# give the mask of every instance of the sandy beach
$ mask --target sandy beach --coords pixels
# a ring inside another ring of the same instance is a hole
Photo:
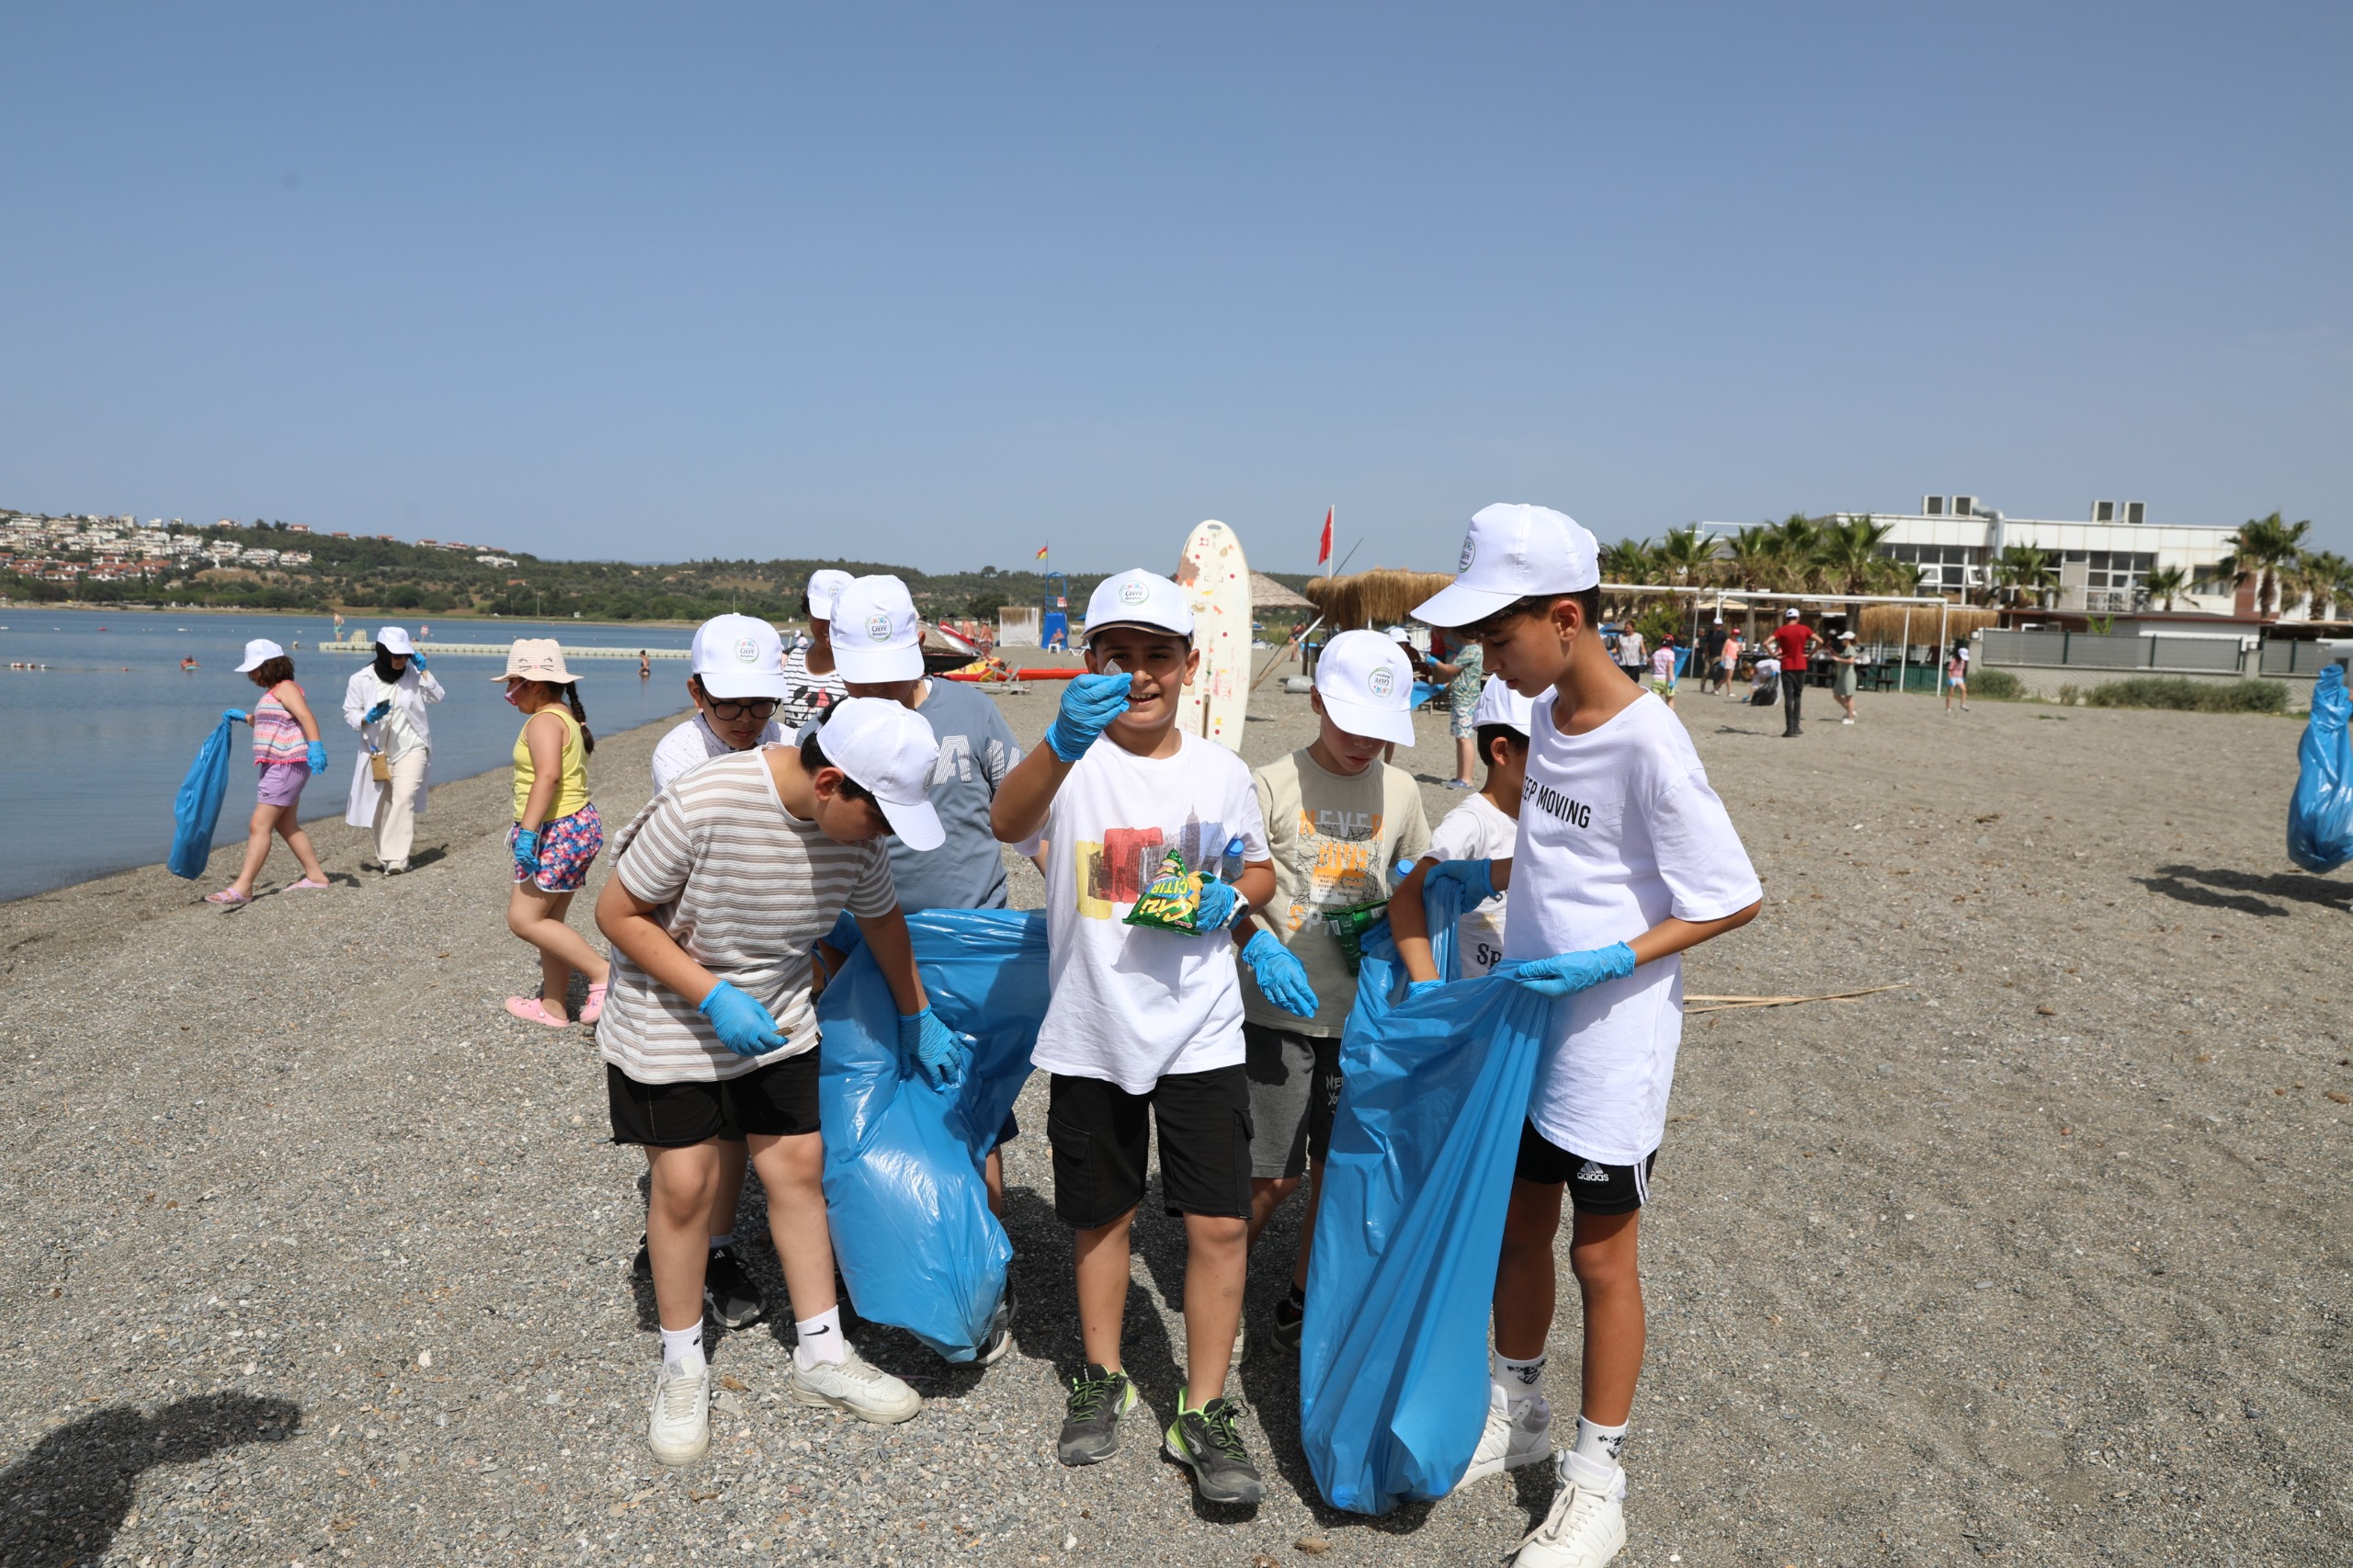
[[[2321,1564],[2353,1560],[2353,1371],[2345,1172],[2353,1069],[2340,958],[2353,883],[2295,872],[2280,846],[2299,725],[2279,719],[1870,699],[1850,729],[1820,693],[1803,738],[1780,740],[1779,714],[1686,692],[1681,712],[1767,882],[1765,914],[1688,963],[1691,993],[1786,996],[1902,984],[1857,1001],[1693,1016],[1643,1230],[1652,1346],[1628,1449],[1629,1565],[2031,1562]],[[1296,1362],[1262,1339],[1239,1374],[1269,1500],[1246,1517],[1197,1506],[1185,1473],[1155,1458],[1147,1416],[1113,1462],[1065,1471],[1051,1449],[1079,1346],[1034,1080],[1007,1162],[1020,1304],[1015,1354],[985,1373],[945,1367],[902,1334],[853,1327],[866,1351],[931,1401],[909,1426],[876,1429],[783,1401],[789,1313],[717,1342],[725,1392],[709,1459],[676,1473],[654,1465],[642,1438],[655,1347],[650,1288],[628,1273],[641,1228],[641,1157],[608,1142],[601,1071],[588,1033],[519,1024],[498,1006],[537,971],[503,923],[507,778],[502,771],[437,788],[409,877],[362,876],[363,835],[331,821],[312,827],[336,890],[222,912],[196,901],[228,878],[234,845],[197,884],[150,868],[0,906],[0,1064],[9,1139],[0,1266],[11,1303],[0,1380],[0,1563],[801,1562],[1495,1563],[1542,1515],[1554,1483],[1543,1467],[1374,1520],[1322,1506],[1296,1442]],[[1127,1362],[1161,1422],[1175,1409],[1182,1233],[1148,1202],[1140,1222]],[[642,803],[654,728],[604,737],[590,774],[609,832]],[[1264,762],[1313,735],[1304,697],[1258,695],[1245,756]],[[1412,754],[1433,823],[1455,801],[1443,716],[1423,715]],[[1290,1265],[1295,1208],[1252,1264],[1254,1338]],[[1570,1290],[1551,1348],[1555,1404],[1573,1406],[1578,1324]],[[755,1189],[740,1225],[775,1309],[782,1297]],[[1018,735],[1035,740],[1059,692],[1001,699]],[[262,890],[298,875],[281,848]]]

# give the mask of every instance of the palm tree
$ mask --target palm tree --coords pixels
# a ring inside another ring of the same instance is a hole
[[[1650,581],[1654,574],[1654,554],[1648,540],[1622,540],[1600,551],[1599,566],[1604,582],[1640,583]]]
[[[2334,552],[2303,552],[2281,574],[2283,613],[2299,602],[2310,601],[2309,619],[2315,621],[2327,620],[2332,608],[2345,597],[2343,588],[2348,575],[2353,575],[2353,563]]]
[[[1831,523],[1818,531],[1813,556],[1838,590],[1852,594],[1866,593],[1882,540],[1893,530],[1893,525],[1879,525],[1867,516]]]
[[[1771,582],[1777,564],[1778,546],[1770,524],[1741,529],[1727,541],[1726,574],[1734,585],[1753,590],[1767,587]]]
[[[1689,585],[1704,574],[1714,561],[1714,543],[1694,524],[1682,530],[1670,530],[1651,557],[1665,580],[1679,585]]]
[[[2151,599],[2161,600],[2163,610],[2172,612],[2175,599],[2188,591],[2188,573],[2181,567],[2172,566],[2154,570],[2147,574],[2143,585],[2145,595]]]
[[[2266,517],[2247,520],[2233,537],[2233,554],[2223,563],[2239,584],[2252,577],[2256,582],[2257,615],[2269,618],[2275,611],[2282,571],[2292,563],[2302,551],[2302,542],[2311,526],[2309,519],[2290,525],[2284,522],[2280,512],[2276,510]]]
[[[2048,556],[2041,551],[2025,546],[2006,546],[1992,564],[1992,577],[1997,590],[2007,591],[2014,605],[2021,595],[2030,594],[2034,604],[2040,607],[2044,589],[2056,580],[2057,574],[2052,569]]]

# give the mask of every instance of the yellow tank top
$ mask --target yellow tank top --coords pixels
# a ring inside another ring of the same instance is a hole
[[[550,713],[561,720],[566,731],[556,792],[544,822],[577,813],[589,801],[585,767],[586,755],[578,722],[564,705],[558,702],[530,716],[532,720]],[[514,778],[514,815],[520,822],[537,777],[525,734],[519,731],[513,753]]]

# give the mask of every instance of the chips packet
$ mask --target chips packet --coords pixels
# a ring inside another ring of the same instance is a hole
[[[1165,858],[1155,878],[1131,907],[1124,921],[1126,925],[1192,934],[1199,930],[1196,924],[1204,876],[1188,871],[1182,853],[1173,848]]]
[[[1385,917],[1388,906],[1386,901],[1375,901],[1350,907],[1326,912],[1323,917],[1341,951],[1347,972],[1352,976],[1358,974],[1362,957],[1361,940],[1366,931]]]

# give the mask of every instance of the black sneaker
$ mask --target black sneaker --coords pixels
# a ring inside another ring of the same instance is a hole
[[[642,1233],[640,1244],[631,1264],[631,1272],[634,1277],[650,1278],[652,1273],[650,1259],[649,1238]]]
[[[1243,1407],[1229,1397],[1214,1399],[1200,1410],[1188,1408],[1186,1394],[1180,1390],[1178,1419],[1167,1428],[1164,1440],[1164,1456],[1192,1468],[1198,1492],[1205,1502],[1256,1506],[1262,1499],[1261,1474],[1249,1459],[1235,1425]]]
[[[1296,1353],[1301,1346],[1303,1328],[1304,1305],[1293,1303],[1287,1296],[1276,1304],[1272,1315],[1272,1339],[1282,1349]]]
[[[1066,1417],[1057,1444],[1058,1460],[1066,1466],[1089,1465],[1109,1458],[1119,1450],[1118,1423],[1138,1403],[1134,1388],[1124,1370],[1109,1370],[1091,1363],[1071,1383]]]
[[[707,1315],[717,1324],[731,1330],[745,1328],[759,1320],[765,1310],[762,1294],[739,1264],[731,1247],[723,1246],[710,1250],[706,1262],[704,1295]]]

